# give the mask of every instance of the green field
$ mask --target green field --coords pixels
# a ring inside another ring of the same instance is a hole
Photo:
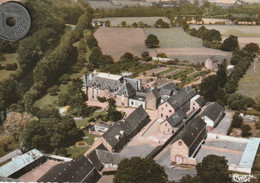
[[[244,76],[244,77],[240,79],[238,86],[237,94],[238,93],[240,93],[247,96],[255,98],[259,96],[260,96],[260,83],[259,85],[260,77],[260,61],[259,58],[257,62],[256,60],[255,69],[254,68],[254,64],[252,64],[249,68],[247,72]]]
[[[178,79],[191,73],[195,71],[191,69],[187,69],[187,70],[182,71],[172,76],[172,79]]]
[[[170,29],[164,28],[166,29],[160,28],[144,28],[145,35],[148,36],[149,34],[153,34],[157,36],[160,42],[160,48],[203,48],[202,41],[201,39],[194,37],[191,36],[185,32],[180,28],[168,28]]]
[[[168,23],[170,23],[169,19],[168,19],[165,17],[117,17],[113,18],[105,18],[93,19],[93,21],[104,21],[109,20],[111,24],[111,26],[121,26],[121,22],[124,21],[125,21],[127,25],[132,25],[134,22],[138,24],[138,22],[142,21],[145,24],[153,26],[157,20],[161,18],[164,21]]]

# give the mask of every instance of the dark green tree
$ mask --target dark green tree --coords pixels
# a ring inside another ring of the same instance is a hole
[[[237,113],[233,115],[232,121],[233,127],[238,128],[240,128],[243,122],[243,118],[238,114],[240,113]]]
[[[148,34],[147,40],[146,38],[145,43],[146,47],[151,48],[155,48],[159,47],[159,41],[157,37],[158,36],[156,36],[152,34],[150,34],[149,36]]]
[[[239,49],[238,37],[231,35],[229,37],[224,40],[220,47],[221,50],[226,51],[234,51]]]
[[[198,163],[196,167],[197,171],[197,175],[201,181],[203,183],[227,183],[231,183],[231,177],[228,175],[230,174],[228,170],[227,160],[223,157],[218,156],[214,155],[209,155],[204,158],[203,159],[201,163]]]
[[[200,91],[199,93],[203,96],[204,96],[206,100],[210,101],[214,101],[216,100],[215,93],[218,89],[218,77],[215,75],[213,75],[208,77],[204,79],[203,79],[202,83],[200,85]]]
[[[143,51],[141,55],[144,61],[150,61],[151,59],[150,54],[149,56],[149,52],[145,51],[144,52]]]
[[[228,80],[227,73],[227,64],[225,60],[224,62],[220,64],[218,69],[217,74],[219,85],[221,88],[224,88],[225,85]]]
[[[251,130],[251,126],[250,128],[249,124],[242,124],[241,128],[242,132],[242,137],[247,137],[251,135],[252,135]]]
[[[168,181],[168,177],[163,167],[158,164],[152,159],[142,159],[139,157],[134,157],[129,160],[130,159],[123,159],[118,166],[117,172],[115,175],[113,182],[116,183],[145,183],[165,183]]]

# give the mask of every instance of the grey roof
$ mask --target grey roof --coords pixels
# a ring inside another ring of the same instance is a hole
[[[202,116],[207,116],[209,118],[213,121],[214,121],[221,115],[224,110],[224,108],[219,104],[215,102],[211,103],[210,103],[202,113],[201,116],[204,117]]]
[[[112,153],[108,151],[98,150],[96,150],[97,155],[99,159],[102,163],[109,163],[116,164],[118,165],[121,161],[121,160],[125,158],[125,157],[122,156],[118,153]]]
[[[86,177],[88,175],[93,171],[96,169],[94,167],[87,158],[83,156],[82,156],[77,159],[70,162],[59,164],[55,166],[37,181],[40,182],[79,182],[83,181]]]
[[[88,158],[94,166],[98,172],[99,171],[102,170],[103,166],[99,159],[98,158],[96,151],[97,150],[93,150],[90,154],[88,154],[87,158],[88,156]]]
[[[172,127],[176,127],[179,126],[179,125],[183,120],[186,116],[186,113],[181,109],[180,109],[177,111],[167,119],[167,120]]]
[[[134,96],[136,91],[130,83],[127,83],[123,84],[123,85],[118,91],[116,94],[119,95],[123,95],[129,97],[133,96],[133,94]]]
[[[189,86],[185,88],[184,88],[181,90],[175,95],[174,95],[167,100],[168,103],[176,110],[183,106],[193,97],[197,94],[195,90],[191,87]]]
[[[86,81],[86,86],[90,87],[95,86],[96,86],[100,89],[105,90],[107,86],[109,86],[111,91],[118,91],[124,85],[127,83],[129,83],[132,87],[133,89],[138,91],[139,89],[138,80],[133,79],[121,76],[111,75],[112,76],[116,76],[113,78],[114,77],[109,78],[105,77],[101,77],[104,75],[108,75],[109,77],[109,74],[103,73],[102,72],[100,76],[99,73],[95,73],[86,75],[83,78],[83,82]]]
[[[206,126],[206,124],[202,119],[201,117],[197,117],[190,121],[190,122],[183,130],[178,136],[177,139],[182,139],[185,144],[189,147],[191,147],[194,141],[196,141],[196,139],[197,137]]]
[[[155,89],[151,89],[153,90],[151,91],[155,97],[157,99],[161,98],[161,96],[158,90],[159,89],[153,88]]]
[[[115,124],[111,127],[110,127],[108,131],[107,131],[103,134],[103,138],[107,140],[106,141],[110,144],[111,147],[115,147],[119,142],[120,141],[116,138],[116,134],[117,136],[118,134],[121,139],[124,135],[119,132],[122,131],[122,127],[121,127],[120,123],[113,123]]]
[[[119,140],[115,138],[117,134],[119,136],[119,138],[123,138],[125,135],[132,136],[133,132],[139,127],[137,126],[143,125],[143,124],[148,122],[147,119],[149,119],[149,116],[142,106],[140,106],[134,110],[125,120],[124,122],[118,123],[114,123],[114,125],[107,131],[103,134],[103,138],[112,146],[110,147],[115,147],[119,142]],[[121,132],[123,131],[124,133],[122,134]]]
[[[0,167],[0,176],[8,177],[20,170],[34,162],[44,156],[43,155],[40,151],[39,151],[35,149],[32,150],[22,155],[17,157],[8,163]]]
[[[206,101],[203,96],[200,96],[199,98],[195,100],[200,106],[204,106],[206,103]]]
[[[162,85],[158,87],[159,92],[162,96],[163,95],[171,96],[178,91],[177,88],[177,87],[174,83],[170,82],[167,83]]]

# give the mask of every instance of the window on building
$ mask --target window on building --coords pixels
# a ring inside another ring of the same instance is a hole
[[[180,140],[178,143],[179,146],[182,146],[182,142]]]
[[[165,123],[165,126],[167,126],[167,123]]]
[[[134,105],[134,102],[132,100],[131,105]]]
[[[173,111],[169,110],[170,113]]]
[[[163,114],[161,114],[161,117],[163,117]]]
[[[166,115],[166,118],[168,118],[168,115]]]

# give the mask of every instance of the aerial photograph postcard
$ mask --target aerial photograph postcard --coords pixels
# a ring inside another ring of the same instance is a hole
[[[0,183],[16,182],[55,183],[248,183],[260,183],[260,0],[0,0]]]

